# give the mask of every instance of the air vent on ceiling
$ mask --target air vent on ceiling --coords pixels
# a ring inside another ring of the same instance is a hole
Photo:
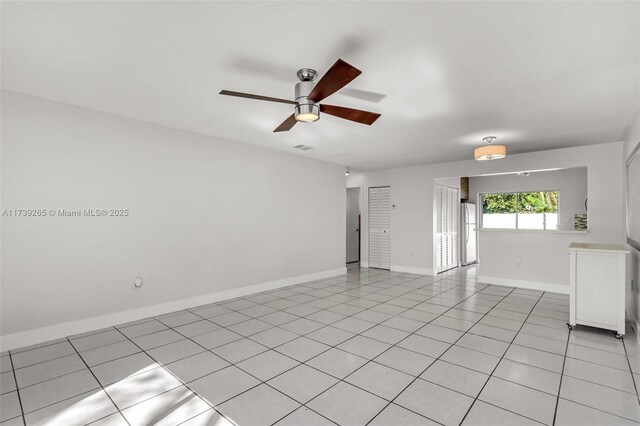
[[[304,145],[297,145],[293,147],[304,151],[312,149],[312,147]]]

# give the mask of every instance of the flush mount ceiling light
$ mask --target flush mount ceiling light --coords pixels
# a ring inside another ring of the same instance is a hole
[[[474,150],[474,158],[479,161],[492,160],[504,158],[507,154],[505,146],[501,145],[491,145],[498,138],[494,136],[488,136],[481,139],[488,144],[487,145]]]
[[[349,176],[351,172],[347,170],[345,173],[345,176]]]

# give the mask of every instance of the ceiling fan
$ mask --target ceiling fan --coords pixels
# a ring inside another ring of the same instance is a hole
[[[361,74],[361,71],[339,58],[335,63],[318,82],[313,82],[317,76],[316,70],[305,68],[301,69],[296,73],[300,81],[295,87],[295,100],[282,99],[246,93],[224,90],[219,93],[225,95],[295,105],[293,114],[286,119],[273,132],[289,131],[297,122],[316,122],[320,117],[320,112],[362,124],[371,125],[379,118],[381,114],[339,106],[324,104],[319,104],[319,102],[341,89]]]

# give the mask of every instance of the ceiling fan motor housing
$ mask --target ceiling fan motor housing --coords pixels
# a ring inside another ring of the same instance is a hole
[[[295,108],[295,116],[296,120],[304,122],[310,122],[317,121],[320,116],[320,109],[319,104],[309,100],[308,97],[316,84],[310,80],[303,80],[296,84],[295,89],[295,100],[297,104]]]

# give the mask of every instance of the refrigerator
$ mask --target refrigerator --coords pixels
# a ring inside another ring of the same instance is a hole
[[[468,203],[461,203],[461,244],[461,264],[464,266],[471,264],[476,263],[477,259],[477,250],[476,215],[476,204]]]

